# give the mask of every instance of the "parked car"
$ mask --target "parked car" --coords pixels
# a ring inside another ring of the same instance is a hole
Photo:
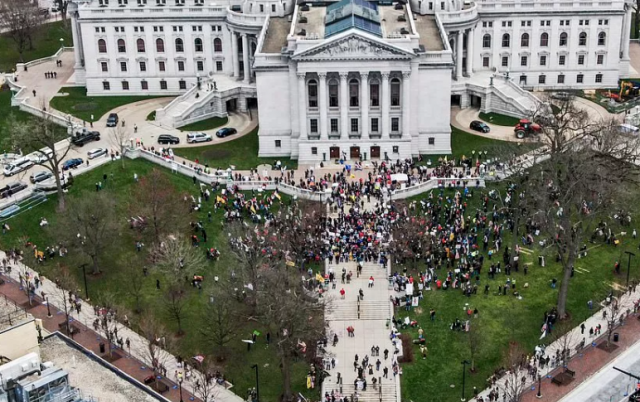
[[[211,135],[204,133],[200,132],[202,133],[191,133],[187,134],[187,143],[191,143],[208,142],[212,141],[212,139]]]
[[[112,113],[108,116],[106,124],[107,127],[116,127],[119,121],[119,117],[118,117],[117,113]]]
[[[228,127],[220,129],[216,132],[216,136],[220,138],[223,138],[227,136],[232,135],[237,133],[237,130],[234,128]]]
[[[5,167],[3,172],[5,176],[9,177],[16,174],[21,172],[29,168],[35,164],[30,158],[23,157],[15,160],[7,165]]]
[[[71,142],[75,145],[81,147],[87,143],[93,141],[100,141],[100,133],[96,131],[91,131],[85,130],[77,133],[72,137]]]
[[[102,148],[96,148],[87,152],[87,158],[89,159],[93,159],[107,154],[108,153],[106,149]]]
[[[79,158],[76,158],[65,161],[62,168],[64,171],[75,168],[83,164],[83,159]]]
[[[33,164],[40,164],[48,161],[49,159],[53,154],[53,152],[51,148],[44,148],[42,149],[34,152],[28,155],[27,157],[35,163]]]
[[[569,92],[555,92],[551,94],[551,98],[554,99],[561,100],[563,101],[571,99],[573,95]]]
[[[4,187],[5,188],[0,189],[0,194],[1,198],[7,198],[27,188],[29,186],[23,182],[13,182]]]
[[[475,120],[470,123],[470,129],[484,133],[488,133],[490,132],[490,128],[485,122]]]
[[[50,171],[41,171],[32,174],[29,179],[30,179],[31,183],[38,183],[46,180],[54,176],[53,175]]]
[[[158,136],[158,143],[161,144],[179,144],[180,141],[179,137],[167,134],[163,134]]]

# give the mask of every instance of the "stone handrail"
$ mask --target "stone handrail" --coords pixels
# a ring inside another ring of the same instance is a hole
[[[485,187],[485,180],[481,178],[467,177],[463,178],[433,178],[427,181],[411,186],[402,189],[398,189],[391,192],[391,199],[394,200],[403,199],[414,196],[441,186],[446,187],[454,186],[455,187],[465,186],[478,187]]]
[[[24,71],[25,66],[28,68],[34,66],[44,63],[57,60],[63,52],[72,51],[75,49],[72,47],[61,47],[57,52],[50,56],[38,59],[25,63],[16,63],[16,72]]]
[[[263,26],[266,15],[246,14],[234,11],[233,12],[230,7],[227,10],[227,20],[230,22],[245,25],[256,27],[261,27]]]
[[[470,22],[475,21],[478,17],[478,8],[475,2],[470,8],[456,11],[442,11],[437,13],[441,19],[443,24],[458,24]]]
[[[270,23],[270,17],[271,16],[267,15],[264,21],[262,29],[259,34],[257,39],[257,43],[256,50],[254,57],[258,55],[261,50],[262,50],[265,38],[268,32],[269,27]]]
[[[100,8],[80,8],[79,10],[81,17],[86,17],[95,18],[97,13],[98,15],[109,14],[115,14],[119,17],[134,18],[149,18],[148,14],[153,14],[154,17],[158,14],[179,14],[183,14],[187,9],[189,13],[200,13],[205,14],[208,16],[222,16],[226,15],[226,8],[223,6],[206,6],[188,7],[182,6],[146,7],[135,7],[120,7],[112,8],[108,7]]]

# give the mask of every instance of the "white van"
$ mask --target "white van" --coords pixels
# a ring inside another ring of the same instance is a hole
[[[620,124],[616,127],[620,133],[638,135],[640,131],[640,129],[639,128],[629,124]]]
[[[33,164],[38,164],[42,163],[47,162],[49,158],[53,155],[53,151],[49,148],[44,148],[42,149],[34,152],[28,155],[27,157],[35,163]]]
[[[3,174],[8,177],[23,171],[29,168],[35,164],[30,158],[22,157],[24,158],[17,159],[5,166]]]

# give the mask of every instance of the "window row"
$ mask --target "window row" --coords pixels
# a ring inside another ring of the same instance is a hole
[[[351,79],[348,83],[348,101],[350,107],[356,107],[360,106],[360,81],[356,79]],[[339,107],[339,81],[336,79],[331,79],[327,81],[328,93],[329,107]],[[371,107],[380,107],[380,82],[376,79],[369,80],[369,98],[368,102]],[[390,89],[390,106],[400,106],[401,98],[401,82],[398,78],[394,78],[389,81]],[[308,94],[308,104],[310,108],[317,108],[319,104],[319,99],[318,82],[314,79],[310,79],[307,84]]]
[[[520,56],[520,67],[526,67],[530,65],[530,57],[525,55],[526,56]],[[538,60],[539,62],[539,66],[547,66],[549,62],[547,55],[540,55]],[[578,54],[577,57],[577,65],[586,65],[586,54]],[[605,59],[605,54],[596,54],[596,65],[604,65]],[[558,66],[565,66],[567,63],[567,55],[558,55]],[[502,56],[501,61],[501,67],[509,67],[509,56]],[[488,68],[490,67],[490,57],[484,56],[482,60],[483,67]]]
[[[196,60],[195,63],[196,70],[201,72],[205,70],[205,62],[202,60]],[[157,71],[162,72],[166,71],[166,61],[157,61]],[[146,61],[139,61],[138,64],[139,72],[146,72],[148,67]],[[177,61],[176,64],[177,71],[181,72],[185,72],[185,61]],[[103,60],[100,64],[101,72],[109,72],[109,63]],[[119,62],[120,72],[128,72],[128,62]],[[223,70],[223,61],[215,61],[216,72],[217,70],[219,72]]]
[[[530,47],[530,33],[523,33],[520,38],[520,47]],[[540,35],[539,46],[542,47],[549,47],[549,34],[545,32]],[[501,43],[502,47],[511,47],[511,35],[507,33],[503,34]],[[490,48],[492,45],[492,38],[490,34],[485,34],[482,40],[483,48]],[[564,47],[568,45],[568,35],[566,32],[562,32],[559,37],[559,46]],[[578,46],[586,46],[588,37],[586,32],[580,32],[578,40]],[[598,46],[606,46],[606,32],[599,32],[597,42]]]
[[[131,4],[136,4],[139,6],[144,6],[148,4],[148,0],[131,0]],[[184,6],[186,2],[185,0],[174,0],[168,4],[172,4],[176,6]],[[196,6],[204,6],[204,0],[192,0],[192,4]],[[109,6],[110,0],[99,0],[99,5],[103,7]],[[117,0],[117,4],[120,6],[125,6],[129,4],[129,0]],[[167,0],[155,0],[155,4],[159,6],[164,6],[167,4]]]
[[[121,89],[125,91],[130,90],[130,82],[126,80],[122,80],[124,81],[120,81]],[[140,90],[149,90],[149,82],[143,79],[140,83]],[[178,90],[187,90],[187,82],[184,80],[180,80],[178,83]],[[159,81],[159,86],[161,90],[168,90],[168,81],[164,80]],[[111,82],[107,81],[102,81],[103,90],[107,91],[111,90]]]
[[[532,27],[532,20],[520,20],[521,27]],[[493,21],[482,21],[482,28],[493,28]],[[605,26],[609,25],[609,19],[598,19],[598,26]],[[540,26],[551,26],[551,20],[540,20]],[[502,27],[512,27],[512,21],[501,21]],[[570,20],[560,20],[559,25],[562,26],[570,26]],[[589,26],[589,20],[579,20],[579,26]]]
[[[380,119],[376,117],[370,119],[369,129],[370,133],[377,134],[381,133],[380,128]],[[400,133],[400,117],[390,117],[390,133]],[[360,130],[360,125],[359,127],[360,119],[358,118],[352,118],[349,120],[350,126],[349,124],[350,133],[358,134]],[[338,134],[340,125],[338,118],[331,118],[329,121],[329,133]],[[319,120],[313,117],[309,122],[309,129],[311,134],[315,135],[319,135]]]
[[[184,52],[184,41],[180,37],[174,40],[175,48],[175,52],[180,53]],[[161,53],[165,52],[165,42],[162,38],[157,38],[155,44],[156,52]],[[146,52],[145,40],[141,38],[136,40],[136,48],[138,53],[142,53]],[[203,44],[203,40],[197,37],[194,41],[194,48],[195,52],[203,52],[204,49]],[[126,43],[124,39],[117,39],[117,48],[119,53],[126,53],[127,49]],[[222,41],[220,38],[215,38],[213,42],[214,52],[223,52]],[[98,39],[98,49],[99,53],[107,53],[107,42],[103,39]]]
[[[542,85],[547,84],[547,76],[543,74],[538,76],[538,84]],[[598,84],[603,82],[603,73],[599,73],[594,76],[594,83]],[[566,84],[566,79],[565,81],[566,76],[563,74],[557,75],[557,84]],[[581,84],[585,83],[584,80],[584,74],[577,74],[575,83]],[[527,75],[521,75],[519,81],[521,85],[527,85]]]

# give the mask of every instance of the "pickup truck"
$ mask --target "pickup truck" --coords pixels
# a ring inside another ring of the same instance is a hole
[[[27,188],[28,187],[26,183],[20,182],[13,182],[4,187],[5,188],[0,189],[0,194],[1,198],[7,198]]]

